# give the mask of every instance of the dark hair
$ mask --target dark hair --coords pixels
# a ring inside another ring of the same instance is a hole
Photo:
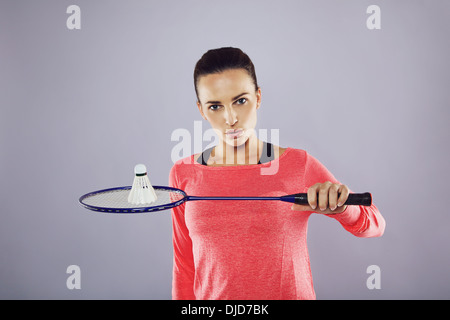
[[[232,69],[245,69],[253,80],[255,87],[255,92],[258,88],[257,79],[256,77],[255,68],[250,58],[240,48],[226,47],[222,47],[224,48],[212,49],[206,52],[196,64],[194,71],[194,82],[195,90],[198,100],[198,94],[197,85],[200,77],[203,76],[214,73],[218,73]]]

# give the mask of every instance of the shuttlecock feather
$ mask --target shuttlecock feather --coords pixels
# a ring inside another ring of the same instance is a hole
[[[135,175],[132,187],[128,197],[128,202],[134,204],[149,204],[155,202],[157,198],[155,191],[151,184],[147,174],[147,170],[144,164],[139,164],[135,166]]]

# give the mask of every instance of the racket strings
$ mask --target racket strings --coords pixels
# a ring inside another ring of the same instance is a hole
[[[113,208],[122,209],[129,208],[127,209],[140,208],[146,206],[141,204],[133,204],[128,201],[128,196],[130,192],[130,189],[121,189],[117,190],[113,190],[97,193],[83,199],[83,203],[89,206],[97,207],[102,208]],[[164,205],[169,205],[180,200],[184,198],[184,194],[178,191],[159,189],[154,189],[157,196],[157,200],[155,202],[151,203],[151,207],[156,207]]]

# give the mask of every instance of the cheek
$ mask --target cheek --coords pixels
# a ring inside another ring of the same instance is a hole
[[[220,126],[223,121],[223,117],[221,117],[216,114],[210,114],[208,118],[208,120],[212,127],[216,127]]]
[[[249,109],[245,111],[246,112],[242,115],[245,120],[245,124],[250,127],[254,127],[256,125],[257,115],[256,108],[252,107],[254,108],[249,108]]]
[[[209,115],[207,119],[208,122],[211,127],[214,131],[217,136],[221,137],[223,133],[224,121],[223,117],[222,117],[215,115]]]

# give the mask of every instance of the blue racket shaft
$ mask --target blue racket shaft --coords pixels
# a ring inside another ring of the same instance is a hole
[[[305,205],[309,204],[308,202],[308,198],[306,193],[297,193],[297,194],[275,197],[209,197],[191,196],[187,196],[186,201],[203,200],[276,200],[288,202]],[[349,194],[348,198],[344,204],[347,205],[357,205],[370,206],[372,201],[371,193],[355,193]]]

